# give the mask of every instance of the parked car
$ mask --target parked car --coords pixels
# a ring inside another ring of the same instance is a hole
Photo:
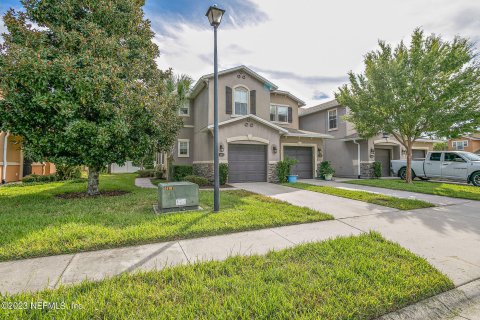
[[[412,161],[412,178],[418,177],[423,180],[427,180],[431,178],[439,178],[466,182],[474,185],[480,187],[480,156],[474,153],[457,151],[433,151],[427,153],[426,158]],[[391,163],[391,172],[404,180],[406,176],[406,160],[393,160]]]

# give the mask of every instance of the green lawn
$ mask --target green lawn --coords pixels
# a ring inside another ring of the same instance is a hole
[[[398,245],[385,240],[377,232],[354,237],[340,238],[319,243],[304,244],[290,249],[270,253],[265,256],[233,257],[221,262],[214,261],[165,269],[161,271],[123,275],[99,282],[85,282],[79,285],[52,290],[3,297],[2,302],[26,302],[35,301],[64,302],[67,307],[63,310],[1,310],[5,318],[38,319],[66,318],[85,319],[257,319],[371,319],[452,288],[454,283],[425,261]],[[75,310],[71,309],[72,302],[83,308]]]
[[[378,187],[390,189],[399,190],[444,196],[475,200],[480,201],[480,187],[477,187],[469,185],[463,185],[448,183],[425,181],[414,181],[411,185],[402,180],[378,179],[364,179],[358,180],[345,181],[345,183]]]
[[[216,214],[211,211],[213,204],[213,193],[209,191],[200,191],[200,201],[204,211],[158,215],[153,214],[152,206],[157,200],[157,189],[142,189],[134,186],[135,175],[129,174],[120,175],[101,175],[100,190],[128,190],[129,194],[116,197],[104,197],[73,199],[68,200],[56,198],[56,194],[68,192],[77,192],[86,190],[86,183],[59,182],[44,184],[4,187],[0,187],[0,261],[40,256],[68,253],[137,244],[228,233],[233,232],[332,219],[329,215],[244,191],[236,190],[221,192],[221,212]]]
[[[379,205],[395,208],[402,210],[409,210],[422,208],[433,207],[434,205],[425,201],[410,199],[405,199],[363,191],[359,191],[349,190],[327,186],[320,186],[303,183],[298,182],[298,183],[283,184],[287,186],[312,191],[332,195]]]

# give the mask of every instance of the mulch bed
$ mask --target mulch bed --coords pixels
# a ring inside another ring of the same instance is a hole
[[[113,191],[100,191],[100,194],[96,196],[88,196],[86,192],[72,192],[68,193],[58,194],[55,197],[63,199],[76,199],[94,197],[104,196],[107,197],[121,196],[130,193],[129,191],[115,190],[111,190]]]

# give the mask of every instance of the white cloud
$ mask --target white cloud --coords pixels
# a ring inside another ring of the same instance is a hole
[[[319,103],[312,98],[319,92],[325,93],[331,98],[335,89],[339,86],[349,70],[361,72],[363,55],[377,46],[378,38],[394,44],[408,37],[416,26],[424,27],[426,32],[435,32],[450,38],[457,34],[475,39],[479,38],[478,17],[480,10],[480,2],[473,0],[463,0],[451,1],[447,0],[429,1],[408,0],[398,1],[373,0],[359,1],[353,0],[327,1],[298,0],[294,2],[286,0],[254,0],[259,9],[267,14],[269,19],[263,23],[237,28],[219,29],[219,61],[221,69],[243,64],[265,72],[259,72],[284,89],[288,90],[306,101],[308,106]],[[160,68],[173,67],[176,72],[189,74],[196,79],[205,73],[212,73],[213,31],[184,23],[178,26],[170,26],[174,31],[175,38],[157,35],[156,40],[161,50],[162,54],[158,61]],[[470,13],[467,18],[464,13]]]

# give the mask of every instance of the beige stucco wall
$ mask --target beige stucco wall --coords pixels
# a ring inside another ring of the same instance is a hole
[[[296,129],[300,128],[299,127],[298,114],[298,109],[299,107],[297,102],[285,95],[276,93],[272,93],[270,97],[271,101],[270,103],[273,104],[278,104],[285,105],[291,107],[292,107],[292,123],[276,123],[284,127]],[[268,113],[268,117],[270,116]]]
[[[347,122],[343,118],[346,113],[346,108],[342,106],[340,106],[324,110],[300,117],[299,120],[299,129],[310,131],[327,134],[334,136],[336,138],[344,138],[347,134]],[[327,117],[328,111],[333,109],[337,109],[337,129],[332,130],[328,130],[328,121]]]
[[[232,89],[232,97],[234,88],[238,86],[242,86],[248,89],[249,91],[256,90],[256,115],[264,119],[269,120],[270,98],[270,91],[264,88],[264,84],[248,74],[240,71],[219,76],[218,91],[219,115],[219,122],[228,120],[235,116],[226,113],[226,86],[231,87]],[[210,85],[208,89],[209,95],[209,123],[212,124],[213,120],[214,86]],[[248,97],[249,105],[250,103],[250,97]],[[232,103],[232,114],[234,107]],[[240,78],[236,77],[240,74]],[[251,113],[249,109],[247,113]]]

